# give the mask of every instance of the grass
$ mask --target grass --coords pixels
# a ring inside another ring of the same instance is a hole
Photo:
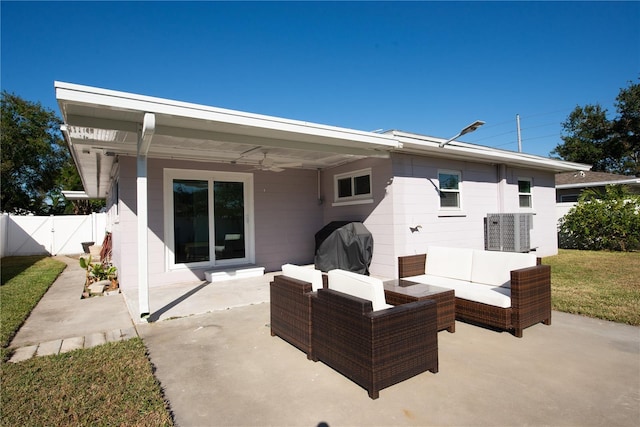
[[[0,282],[0,360],[5,361],[10,355],[11,351],[7,348],[11,340],[39,301],[66,266],[66,264],[52,258],[36,256],[28,257],[7,257],[2,259]]]
[[[543,263],[552,266],[552,305],[554,310],[638,326],[640,325],[640,253],[636,252],[624,253],[620,252],[560,250],[558,255],[544,258]]]
[[[2,386],[1,401],[3,425],[57,426],[78,425],[105,426],[172,426],[173,422],[162,396],[159,384],[154,377],[142,340],[135,338],[123,342],[111,343],[89,349],[79,350],[54,356],[39,357],[15,364],[11,363],[2,363]]]
[[[32,310],[67,265],[51,258],[37,257],[2,258],[0,301],[2,305],[0,312],[2,352],[0,364],[0,377],[3,381],[0,390],[1,425],[52,426],[83,425],[172,426],[173,422],[159,384],[153,375],[152,366],[147,356],[146,349],[139,338],[47,357],[38,357],[14,364],[5,362],[11,351],[7,347]]]

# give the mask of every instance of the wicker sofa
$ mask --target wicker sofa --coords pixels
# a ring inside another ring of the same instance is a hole
[[[312,321],[310,296],[323,286],[323,279],[321,271],[306,267],[289,264],[284,264],[282,268],[283,275],[275,276],[270,285],[270,314],[271,336],[278,336],[306,353],[308,358],[311,359],[312,344],[311,339]]]
[[[540,322],[551,325],[551,290],[550,267],[546,265],[541,265],[534,254],[524,254],[431,246],[425,254],[398,257],[399,278],[419,283],[423,283],[453,289],[455,293],[455,303],[456,319],[500,329],[512,331],[516,337],[522,337],[524,329]]]
[[[326,364],[366,389],[371,399],[378,399],[380,390],[426,371],[438,373],[438,360],[436,302],[429,300],[419,301],[392,307],[385,303],[382,281],[370,277],[340,270],[333,270],[328,272],[328,289],[320,289],[311,296],[312,308],[312,359]]]

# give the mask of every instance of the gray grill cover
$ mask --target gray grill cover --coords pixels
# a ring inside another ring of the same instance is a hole
[[[373,239],[371,234],[363,224],[359,222],[334,222],[327,225],[315,234],[316,241],[315,268],[325,272],[334,269],[341,269],[362,274],[369,275],[369,266],[372,260],[373,246]]]

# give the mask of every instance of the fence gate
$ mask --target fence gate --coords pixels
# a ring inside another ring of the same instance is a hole
[[[2,229],[3,234],[4,252],[3,256],[47,255],[62,255],[77,254],[82,252],[82,242],[94,242],[101,245],[106,229],[106,214],[93,214],[89,215],[49,216],[23,216],[3,215],[5,223]]]

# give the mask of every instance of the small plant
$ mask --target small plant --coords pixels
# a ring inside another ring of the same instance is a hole
[[[85,287],[87,287],[91,284],[98,281],[107,280],[111,281],[111,288],[117,288],[117,268],[109,262],[99,263],[94,263],[91,254],[88,258],[81,257],[79,261],[80,265],[86,272],[86,280]]]

